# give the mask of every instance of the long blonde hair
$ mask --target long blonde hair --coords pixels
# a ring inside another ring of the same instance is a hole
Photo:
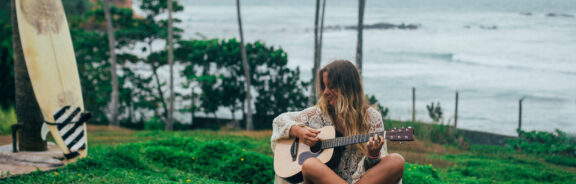
[[[317,90],[316,94],[318,99],[316,106],[320,108],[323,112],[328,113],[335,126],[338,121],[344,130],[343,135],[348,136],[368,133],[370,126],[366,116],[368,104],[369,104],[364,96],[361,77],[357,68],[348,60],[336,60],[322,68],[317,75]],[[334,105],[330,105],[328,99],[323,95],[323,91],[328,87],[329,89],[336,89],[336,93],[338,93],[336,102]],[[356,144],[355,146],[359,152],[366,154],[367,150],[365,144]],[[328,86],[323,83],[325,71],[327,74]]]

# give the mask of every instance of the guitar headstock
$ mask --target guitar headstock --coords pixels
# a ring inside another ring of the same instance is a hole
[[[386,138],[391,141],[414,141],[414,128],[410,127],[406,128],[395,128],[386,132]]]

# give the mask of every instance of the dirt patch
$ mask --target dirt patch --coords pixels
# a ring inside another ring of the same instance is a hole
[[[242,136],[246,136],[255,138],[259,139],[266,138],[270,138],[272,134],[272,131],[270,130],[264,130],[260,131],[246,131],[230,132],[230,134],[235,135]]]
[[[4,136],[0,136],[0,145],[2,145],[11,144],[12,142],[12,136],[10,135],[6,135]]]
[[[87,124],[87,130],[90,132],[107,131],[114,130],[126,133],[132,133],[135,131],[130,129],[118,127],[113,126],[101,125],[95,125]]]
[[[1,177],[9,177],[15,175],[30,173],[39,169],[43,171],[50,170],[60,167],[64,165],[61,160],[63,156],[63,154],[55,143],[49,142],[47,151],[39,152],[19,152],[13,153],[11,143],[0,147],[0,173],[2,173]]]
[[[439,144],[417,140],[410,142],[405,142],[402,144],[394,143],[390,141],[387,142],[389,152],[390,151],[404,151],[417,152],[424,153],[445,154],[449,154],[460,153],[461,151],[454,149],[445,147],[445,146]]]
[[[388,153],[399,153],[404,157],[407,162],[411,163],[415,163],[423,165],[431,165],[438,168],[445,168],[453,165],[453,163],[442,160],[431,158],[432,155],[453,154],[462,152],[461,151],[443,146],[443,145],[417,140],[410,142],[406,142],[402,144],[394,143],[388,140]]]

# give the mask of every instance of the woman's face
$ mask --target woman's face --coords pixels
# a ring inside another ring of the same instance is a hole
[[[329,73],[325,72],[323,74],[323,81],[322,81],[325,87],[324,91],[323,92],[324,97],[325,97],[330,105],[334,105],[335,104],[337,99],[337,95],[338,95],[336,90],[335,89],[331,89],[332,86],[329,86],[328,79],[328,74]]]

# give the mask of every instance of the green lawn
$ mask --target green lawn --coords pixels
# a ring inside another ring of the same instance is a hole
[[[90,128],[90,142],[89,157],[54,171],[33,173],[1,180],[0,183],[272,183],[273,167],[269,139],[270,131],[249,132],[237,131],[215,131],[199,130],[169,133],[162,131],[133,131],[122,129]],[[472,145],[469,151],[464,150],[444,154],[421,151],[417,154],[432,160],[440,160],[450,164],[440,167],[427,163],[407,163],[403,183],[570,183],[576,180],[576,167],[570,164],[576,161],[573,157],[549,157],[519,152],[505,147]],[[413,147],[407,146],[402,149],[417,149],[417,143]],[[432,143],[425,143],[424,146],[439,146]],[[411,162],[413,156],[407,156],[406,161]]]

